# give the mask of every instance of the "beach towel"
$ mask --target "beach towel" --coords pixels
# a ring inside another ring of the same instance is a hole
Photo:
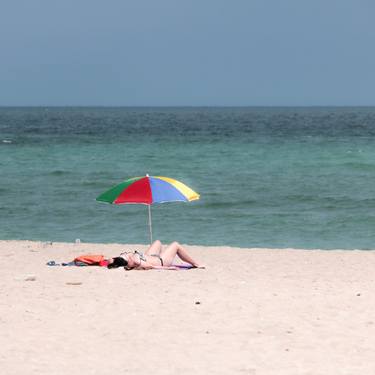
[[[62,264],[57,263],[53,260],[47,262],[48,267],[49,266],[98,266],[105,267],[108,265],[108,261],[105,259],[104,255],[92,254],[87,254],[76,257],[73,261],[66,263],[60,263]]]

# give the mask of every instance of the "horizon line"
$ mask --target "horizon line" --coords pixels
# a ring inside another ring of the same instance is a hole
[[[355,107],[364,108],[370,108],[375,107],[375,104],[369,105],[348,104],[342,105],[331,105],[327,104],[323,105],[96,105],[92,104],[88,105],[72,105],[68,104],[64,105],[63,104],[55,105],[1,105],[0,103],[0,108],[351,108]]]

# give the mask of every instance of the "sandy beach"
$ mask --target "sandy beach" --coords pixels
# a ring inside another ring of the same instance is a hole
[[[192,255],[208,267],[204,270],[162,271],[139,271],[109,270],[99,267],[51,267],[46,265],[47,261],[68,262],[78,255],[90,253],[114,256],[125,250],[146,249],[145,245],[48,243],[25,241],[0,241],[1,276],[0,281],[0,355],[1,375],[32,374],[202,374],[324,374],[371,375],[375,373],[374,351],[375,347],[375,253],[371,251],[344,251],[245,249],[222,247],[186,246]]]

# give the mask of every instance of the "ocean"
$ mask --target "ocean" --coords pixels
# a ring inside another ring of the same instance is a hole
[[[193,245],[225,245],[243,247],[326,249],[375,249],[375,107],[329,107],[293,108],[217,107],[149,108],[66,107],[4,108],[0,109],[0,239],[21,239],[72,242],[79,238],[83,242],[149,243],[147,205],[113,205],[96,202],[95,198],[110,187],[128,178],[147,174],[172,177],[185,183],[201,195],[201,200],[187,203],[168,203],[152,206],[153,236],[164,242],[176,241]]]

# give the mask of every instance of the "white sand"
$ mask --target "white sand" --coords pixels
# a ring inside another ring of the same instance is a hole
[[[0,375],[48,374],[84,375],[89,374],[250,374],[375,375],[375,251],[345,251],[242,249],[219,247],[188,247],[189,251],[201,262],[207,265],[207,270],[171,271],[137,271],[109,270],[98,267],[47,267],[46,261],[70,261],[77,255],[88,253],[101,253],[108,256],[115,255],[124,250],[146,248],[140,245],[96,244],[70,244],[56,243],[52,245],[26,241],[0,241]]]

